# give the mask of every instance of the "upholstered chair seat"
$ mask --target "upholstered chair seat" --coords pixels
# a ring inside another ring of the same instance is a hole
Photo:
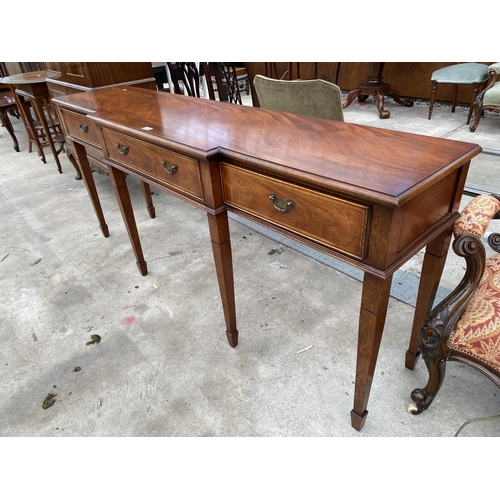
[[[431,98],[428,119],[431,119],[436,92],[439,84],[453,84],[452,105],[452,112],[455,112],[456,104],[456,100],[458,85],[473,85],[473,91],[471,103],[468,115],[467,124],[469,124],[471,119],[474,102],[479,92],[479,88],[488,80],[488,66],[480,63],[461,63],[442,68],[433,72],[431,76]]]
[[[485,233],[491,220],[500,211],[500,202],[498,198],[490,195],[482,195],[473,199],[463,211],[454,226],[454,241],[453,248],[457,255],[464,257],[467,265],[464,277],[458,286],[430,313],[421,331],[419,349],[428,369],[429,377],[427,386],[423,389],[415,389],[411,396],[414,402],[407,408],[412,413],[417,414],[428,408],[435,398],[444,380],[447,361],[459,361],[477,369],[500,387],[500,254],[495,254],[487,259],[485,248],[481,240]],[[496,252],[500,252],[500,234],[494,233],[488,237],[489,244]]]

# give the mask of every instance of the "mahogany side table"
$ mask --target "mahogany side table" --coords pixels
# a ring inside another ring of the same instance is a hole
[[[357,431],[362,428],[368,414],[367,407],[387,312],[393,273],[422,248],[427,248],[422,271],[413,329],[420,331],[439,284],[471,159],[482,151],[474,144],[256,108],[131,87],[114,87],[54,98],[66,133],[73,140],[83,175],[88,176],[88,187],[93,185],[85,152],[85,144],[99,141],[139,269],[145,269],[145,262],[125,178],[129,174],[206,212],[229,344],[234,348],[238,343],[231,241],[227,212],[231,211],[339,259],[364,271],[358,328],[355,390],[351,424]],[[416,361],[418,350],[409,348],[410,353]],[[89,195],[94,198],[97,192],[89,189]]]

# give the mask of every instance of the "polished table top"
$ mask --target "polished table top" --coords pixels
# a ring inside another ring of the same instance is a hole
[[[32,72],[18,74],[14,75],[10,75],[1,79],[0,78],[0,83],[12,85],[27,84],[46,82],[46,71],[36,71]]]
[[[118,123],[137,136],[204,152],[217,151],[235,158],[258,159],[258,164],[263,171],[292,179],[298,178],[319,187],[392,207],[400,206],[418,193],[424,185],[437,182],[466,159],[470,159],[480,152],[480,147],[474,144],[310,117],[303,117],[286,113],[201,99],[129,87],[125,89],[100,89],[98,94],[91,92],[66,96],[55,99],[92,113],[96,119],[102,117],[111,122]]]

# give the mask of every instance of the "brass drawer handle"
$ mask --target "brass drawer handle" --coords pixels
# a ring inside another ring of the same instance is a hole
[[[86,134],[88,131],[89,130],[87,125],[83,124],[84,123],[79,123],[78,126],[82,132]]]
[[[164,160],[161,162],[164,168],[167,173],[173,176],[178,171],[178,167],[177,165],[172,163],[168,163],[168,162]]]
[[[129,150],[128,146],[124,145],[120,143],[116,143],[116,145],[119,151],[122,155],[124,155],[128,154]]]
[[[269,197],[272,201],[275,208],[279,211],[284,213],[293,209],[295,205],[294,201],[292,199],[286,200],[282,198],[277,197],[272,191]]]

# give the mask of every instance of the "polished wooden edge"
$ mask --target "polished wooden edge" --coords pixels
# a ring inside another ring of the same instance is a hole
[[[154,77],[150,77],[142,79],[117,83],[98,87],[93,87],[92,90],[107,88],[127,86],[133,86],[140,85],[146,83],[150,83],[154,82],[156,86],[156,81]],[[50,78],[46,78],[45,82],[61,86],[75,90],[84,92],[89,91],[89,87],[76,84],[68,82],[62,82],[59,80]]]

